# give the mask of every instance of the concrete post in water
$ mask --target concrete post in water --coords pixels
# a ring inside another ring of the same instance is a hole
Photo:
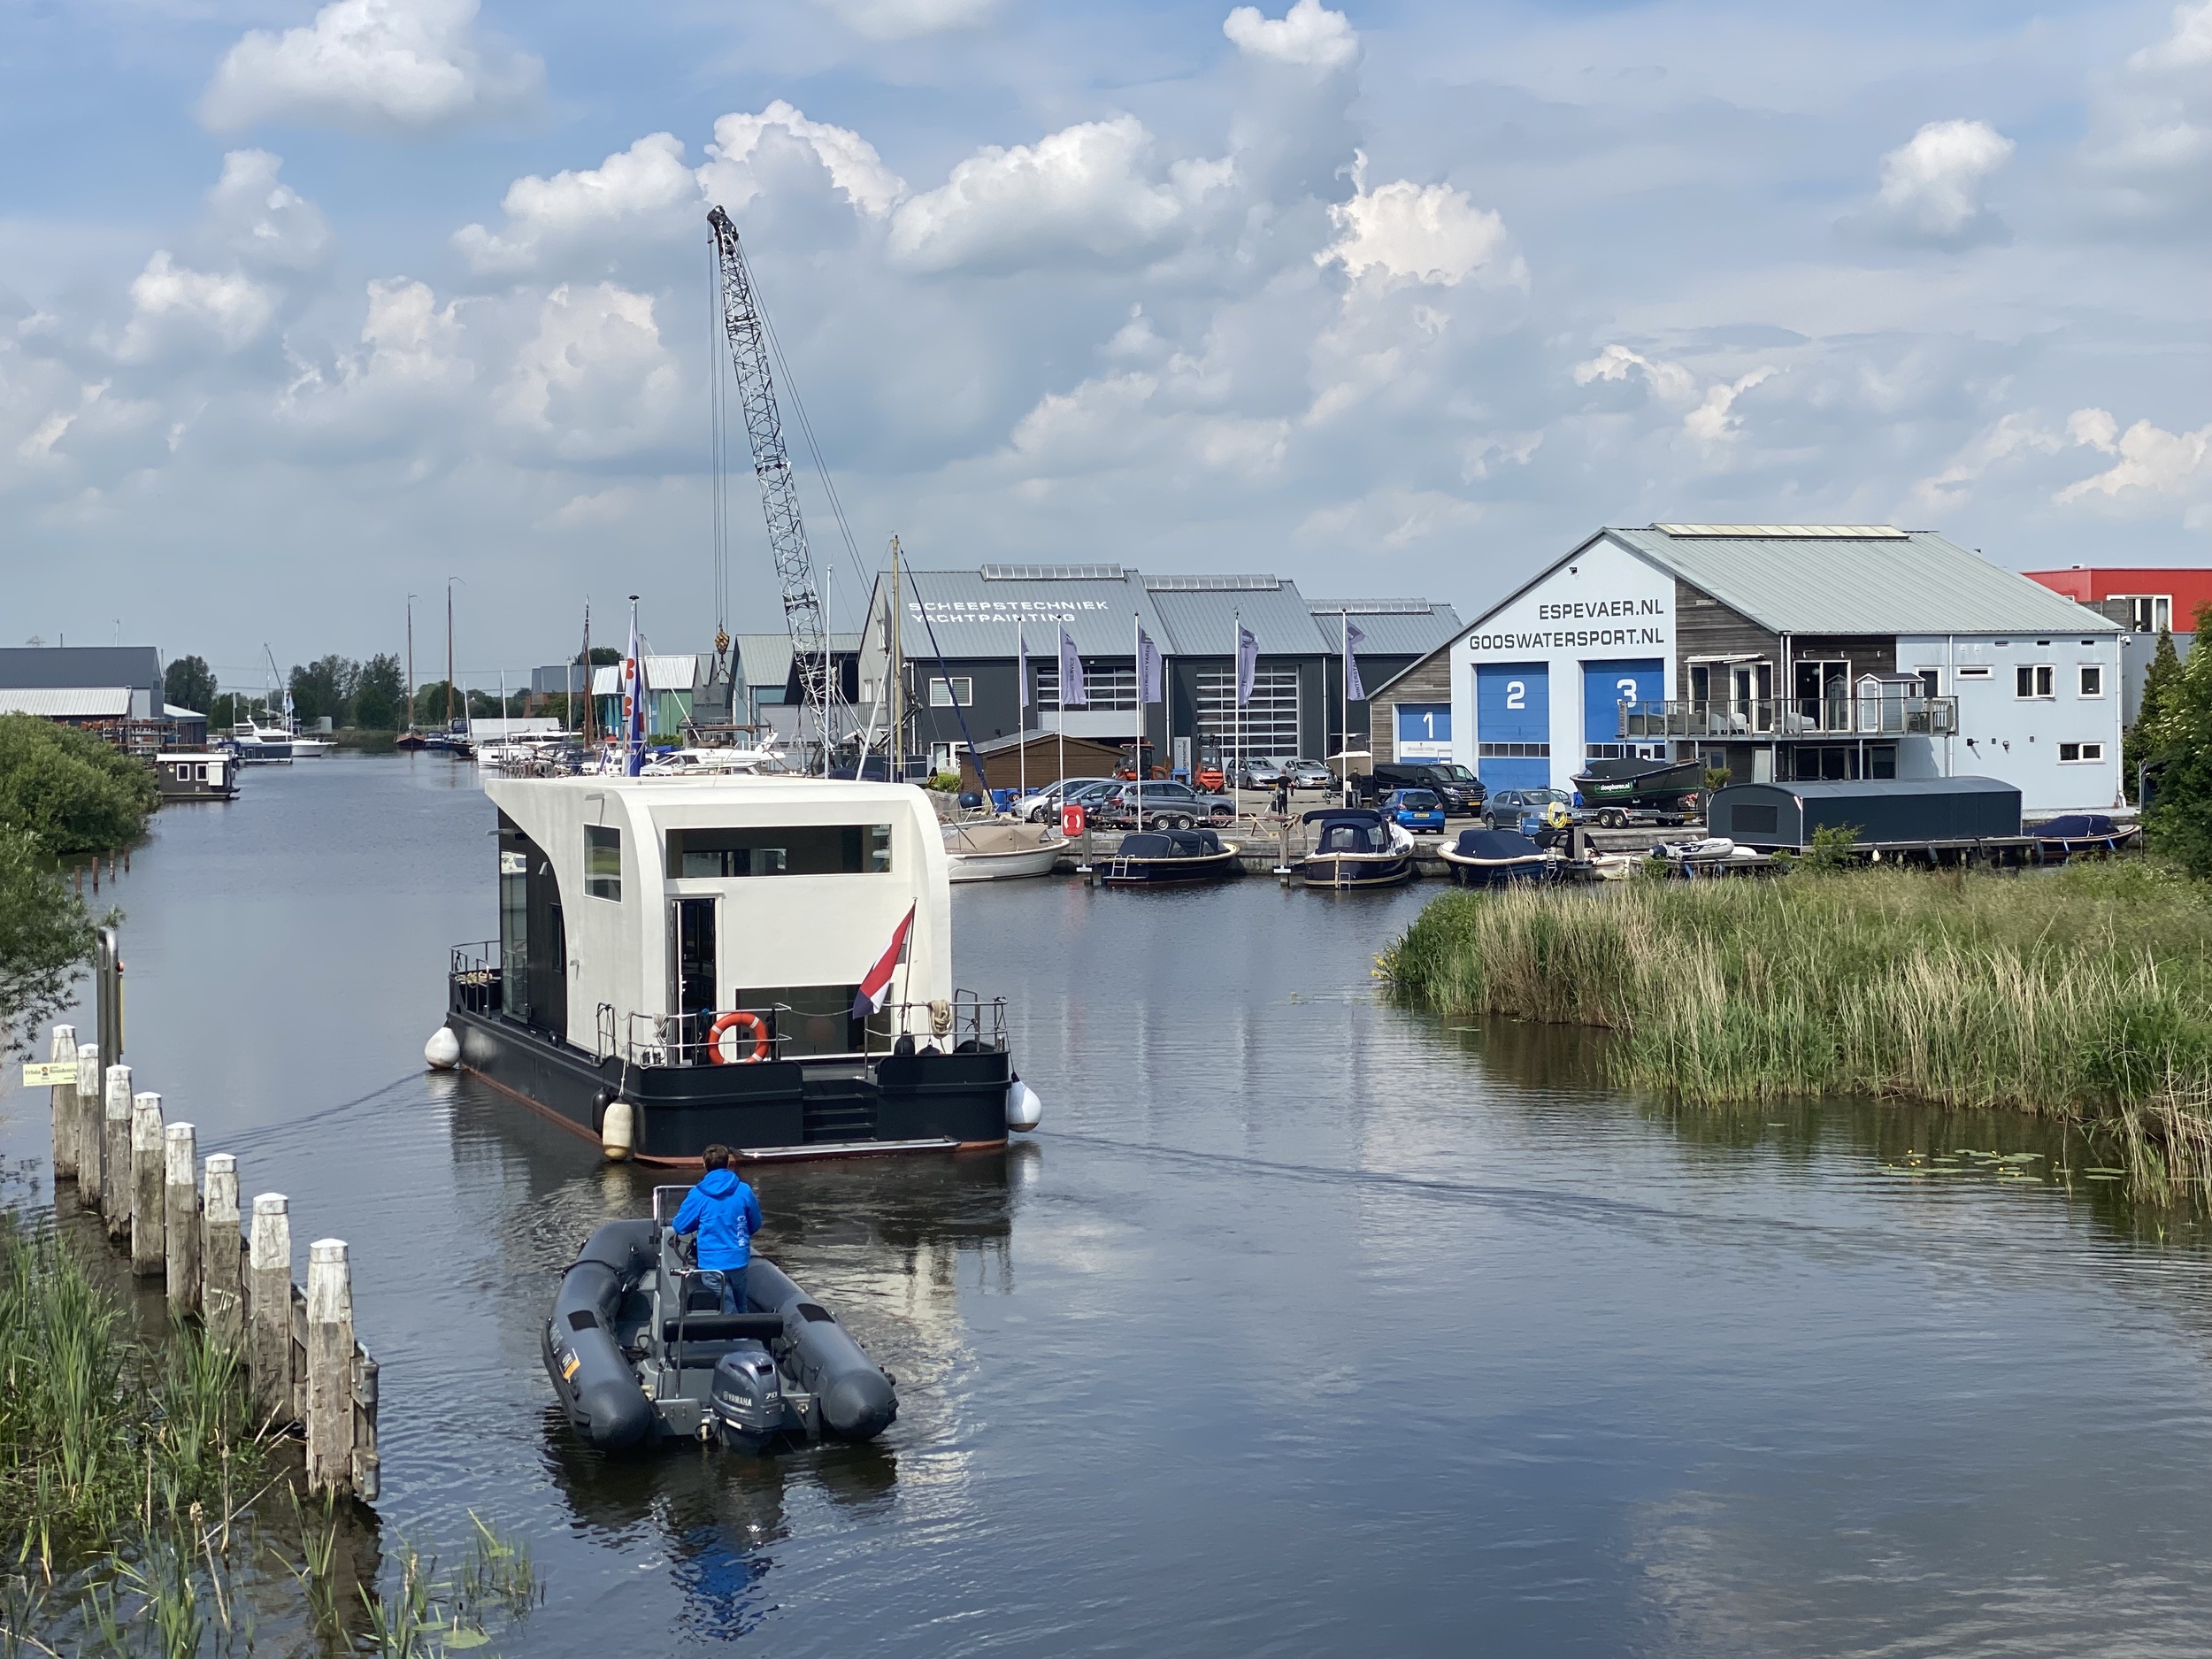
[[[96,1043],[80,1044],[74,1051],[78,1070],[72,1123],[81,1125],[88,1120],[98,1121],[103,1085],[102,1055]],[[76,1143],[77,1171],[81,1180],[84,1156],[81,1128],[72,1135]],[[96,1160],[101,1154],[96,1146],[93,1154]]]
[[[354,1494],[364,1502],[374,1503],[380,1492],[380,1458],[378,1449],[378,1418],[380,1364],[357,1340],[354,1347],[352,1379],[355,1424],[352,1466]]]
[[[106,1104],[100,1109],[100,1212],[109,1222],[109,1240],[131,1238],[131,1066],[110,1066],[106,1071]],[[84,1048],[78,1048],[78,1060],[84,1061]]]
[[[106,1068],[105,1096],[102,1124],[103,1161],[103,1212],[111,1240],[119,1240],[128,1237],[134,1197],[131,1139],[134,1111],[131,1072],[127,1065],[117,1064]]]
[[[325,1238],[311,1244],[307,1288],[307,1351],[306,1471],[311,1491],[343,1494],[351,1492],[353,1481],[354,1415],[353,1374],[355,1356],[348,1247],[343,1240]]]
[[[132,1271],[139,1278],[163,1277],[166,1263],[165,1211],[166,1155],[160,1094],[144,1091],[134,1096],[131,1129],[132,1206],[130,1232]]]
[[[81,1072],[76,1083],[53,1086],[50,1091],[54,1144],[53,1172],[57,1181],[79,1177],[81,1141],[80,1125],[84,1116],[80,1101]],[[59,1023],[53,1028],[50,1044],[49,1063],[67,1064],[76,1059],[76,1048],[73,1026]]]
[[[291,1398],[291,1254],[288,1199],[281,1194],[263,1194],[255,1197],[250,1233],[248,1297],[251,1325],[250,1359],[256,1393],[265,1412],[289,1413]]]
[[[196,1127],[188,1122],[167,1125],[165,1139],[165,1248],[167,1299],[173,1313],[199,1314],[202,1305],[202,1227],[196,1187],[197,1163]]]
[[[220,1347],[242,1352],[244,1329],[238,1179],[234,1155],[215,1154],[206,1159],[203,1215],[202,1308],[207,1333]]]

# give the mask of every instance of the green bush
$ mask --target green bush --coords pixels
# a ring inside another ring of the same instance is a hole
[[[1860,832],[1859,826],[1821,826],[1815,828],[1803,857],[1803,866],[1813,870],[1833,871],[1854,867],[1859,862],[1855,850]]]
[[[142,761],[122,754],[96,736],[31,716],[0,716],[0,826],[33,833],[43,850],[51,855],[116,852],[140,837],[159,797],[152,770]]]
[[[90,961],[95,947],[94,927],[82,901],[45,860],[34,837],[20,830],[0,826],[0,1057],[15,1053],[27,1044],[33,1031],[67,1004],[76,969]]]

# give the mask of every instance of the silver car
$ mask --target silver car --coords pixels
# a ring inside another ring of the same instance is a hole
[[[1326,789],[1335,787],[1340,780],[1325,764],[1308,758],[1294,758],[1285,764],[1283,771],[1294,788]]]

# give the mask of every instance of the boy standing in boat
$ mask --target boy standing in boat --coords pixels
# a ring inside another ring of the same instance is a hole
[[[700,1271],[722,1274],[724,1312],[744,1311],[744,1282],[750,1255],[750,1239],[763,1225],[762,1212],[755,1191],[735,1171],[730,1148],[718,1143],[707,1147],[701,1156],[707,1173],[687,1194],[671,1225],[677,1235],[697,1233],[696,1263]]]

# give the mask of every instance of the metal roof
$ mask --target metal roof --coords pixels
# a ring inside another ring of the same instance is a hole
[[[1781,781],[1761,781],[1729,786],[1730,792],[1758,790],[1771,791],[1806,799],[1854,799],[1868,797],[1910,797],[1945,795],[2020,795],[2019,786],[2004,780],[1975,775],[1957,775],[1925,779]]]
[[[1120,581],[1125,576],[1124,567],[1117,564],[1059,565],[993,563],[981,565],[978,573],[983,580],[995,581],[1026,580],[1098,580]]]
[[[1253,632],[1263,657],[1328,655],[1339,649],[1316,625],[1307,605],[1293,582],[1268,578],[1266,587],[1215,586],[1195,590],[1156,590],[1150,595],[1168,631],[1165,649],[1177,657],[1228,657],[1234,651],[1238,620]]]
[[[26,714],[49,718],[119,718],[129,716],[133,687],[0,687],[0,714]]]
[[[1241,574],[1195,575],[1167,574],[1144,577],[1144,584],[1148,591],[1158,592],[1262,592],[1277,590],[1284,585],[1281,579],[1262,574]]]
[[[1657,526],[1640,529],[1609,528],[1602,533],[1772,633],[1837,634],[2113,634],[2123,630],[2110,620],[1934,534],[1862,526],[1709,526],[1713,534],[1682,534]]]
[[[1358,649],[1362,655],[1421,657],[1446,644],[1463,629],[1461,619],[1452,605],[1422,600],[1350,600],[1333,602],[1310,601],[1307,606],[1324,640],[1337,649],[1341,640],[1340,613],[1348,612],[1353,625],[1367,636]]]
[[[1900,539],[1911,534],[1888,526],[1661,524],[1651,527],[1678,538],[1755,538],[1795,540],[1870,539]]]
[[[0,649],[0,687],[58,688],[107,688],[119,686],[151,690],[162,686],[163,675],[157,651],[151,646],[98,646],[73,648],[44,647]]]
[[[1015,657],[1018,632],[1033,659],[1048,658],[1056,649],[1057,630],[1064,625],[1079,652],[1087,657],[1133,656],[1133,618],[1138,618],[1164,650],[1171,650],[1159,611],[1141,579],[1120,566],[997,566],[965,571],[902,570],[901,648],[907,658],[919,661],[933,655],[929,627],[947,659]],[[1027,578],[985,573],[1046,569],[1058,573]],[[870,615],[879,616],[887,579],[879,576]],[[1110,572],[1106,575],[1074,575],[1075,571]]]

